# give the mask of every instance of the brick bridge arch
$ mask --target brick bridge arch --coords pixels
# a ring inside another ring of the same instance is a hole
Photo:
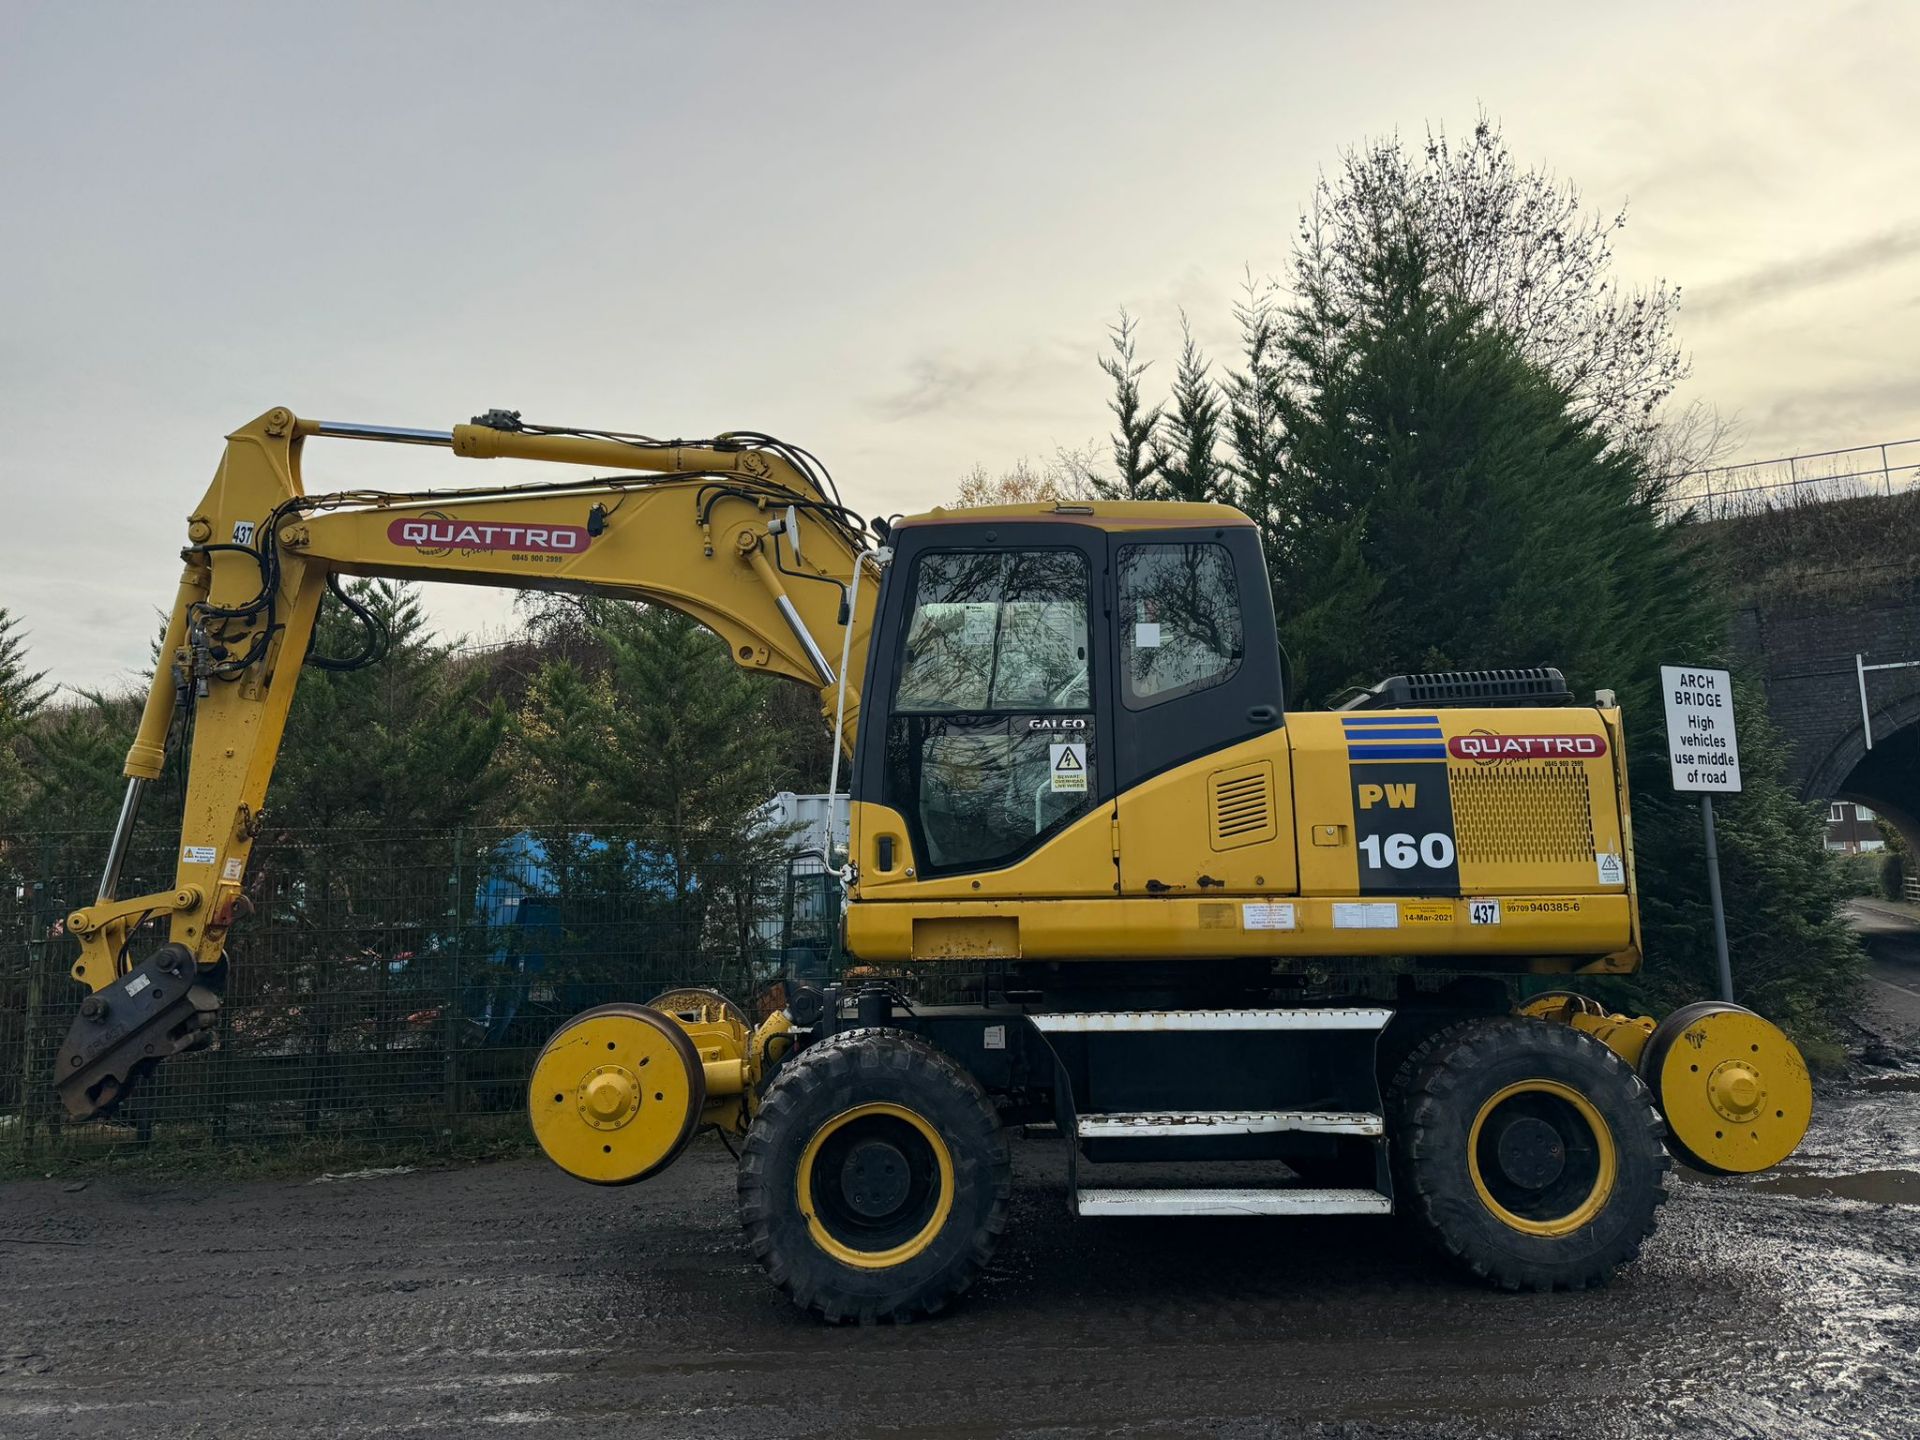
[[[1790,779],[1807,801],[1852,800],[1883,814],[1920,854],[1920,667],[1869,673],[1867,687],[1874,745],[1867,749],[1854,656],[1863,655],[1867,664],[1920,659],[1920,576],[1823,594],[1772,598],[1745,605],[1736,615],[1731,638],[1763,680],[1769,712],[1790,743]]]

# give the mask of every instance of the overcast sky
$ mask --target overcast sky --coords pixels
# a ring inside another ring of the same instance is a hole
[[[1117,306],[1139,315],[1144,352],[1168,357],[1184,305],[1204,343],[1224,352],[1242,267],[1277,273],[1316,171],[1360,138],[1495,115],[1521,162],[1550,164],[1597,204],[1630,203],[1619,274],[1683,285],[1682,334],[1695,362],[1686,390],[1742,417],[1749,458],[1920,435],[1920,9],[1910,5],[903,4],[121,5],[0,1],[0,602],[29,625],[35,661],[67,684],[121,684],[136,675],[177,575],[183,516],[206,486],[226,431],[279,403],[310,416],[441,428],[497,405],[543,420],[689,435],[755,427],[814,448],[867,514],[921,508],[949,497],[963,471],[1086,442],[1105,430],[1104,385],[1093,363]],[[310,444],[307,486],[477,484],[484,473],[434,451]],[[444,588],[433,599],[443,633],[484,636],[511,617],[493,592]]]

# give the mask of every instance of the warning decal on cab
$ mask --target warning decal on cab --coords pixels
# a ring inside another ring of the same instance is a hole
[[[1087,790],[1087,745],[1083,742],[1056,742],[1049,745],[1051,790],[1055,792],[1083,792]]]

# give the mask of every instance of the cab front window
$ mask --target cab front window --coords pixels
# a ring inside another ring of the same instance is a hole
[[[1090,687],[1089,565],[1079,549],[942,551],[922,555],[917,562],[886,746],[887,802],[908,816],[916,832],[916,849],[928,874],[1006,864],[1091,805],[1095,738]]]

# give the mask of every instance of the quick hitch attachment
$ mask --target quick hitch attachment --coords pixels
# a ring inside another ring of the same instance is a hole
[[[130,1088],[138,1073],[172,1055],[209,1044],[220,1001],[214,989],[202,981],[194,956],[183,945],[167,944],[125,976],[85,998],[57,1059],[56,1089],[71,1118],[80,1119],[108,1110]]]

